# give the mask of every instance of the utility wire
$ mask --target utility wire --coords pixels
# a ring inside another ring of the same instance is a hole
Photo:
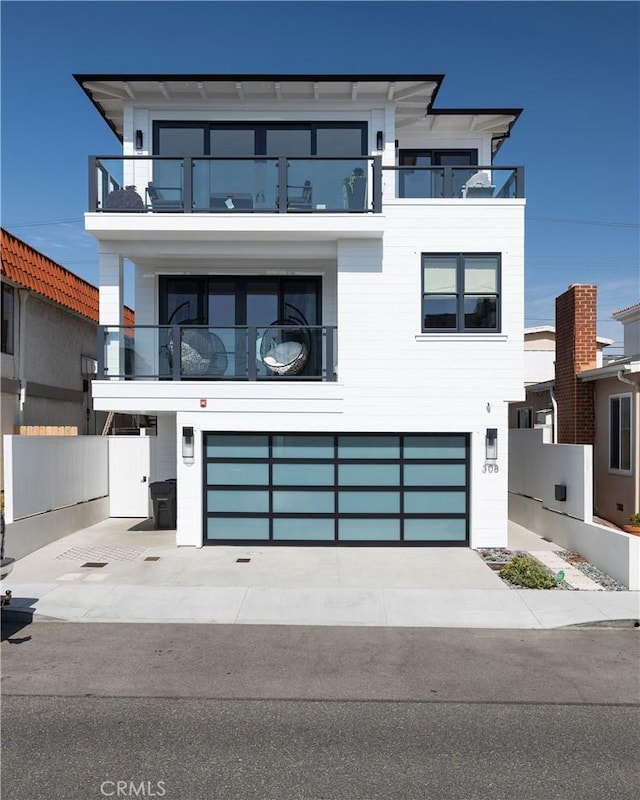
[[[636,223],[627,222],[588,220],[573,219],[567,218],[541,217],[526,215],[525,220],[540,221],[557,223],[578,224],[611,227],[617,227],[635,229],[640,228],[640,224]]]
[[[42,221],[26,223],[3,223],[3,227],[9,228],[33,227],[37,226],[54,225],[75,222],[83,222],[83,218],[71,218],[67,219],[48,221]]]

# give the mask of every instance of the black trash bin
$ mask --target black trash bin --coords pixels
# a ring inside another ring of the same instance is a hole
[[[176,479],[167,479],[164,481],[158,481],[151,483],[149,488],[153,507],[154,528],[157,529],[165,528],[170,529],[175,529],[177,525],[177,505],[176,492],[177,484]]]

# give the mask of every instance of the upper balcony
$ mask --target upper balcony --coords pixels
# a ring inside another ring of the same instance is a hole
[[[382,166],[381,156],[348,158],[248,157],[241,158],[130,156],[91,156],[89,168],[89,212],[114,213],[245,214],[381,214],[385,200],[392,199],[507,199],[524,197],[524,168],[507,166]]]

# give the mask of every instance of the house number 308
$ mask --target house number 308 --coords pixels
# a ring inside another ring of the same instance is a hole
[[[499,469],[497,464],[484,464],[482,470],[483,473],[498,473]]]

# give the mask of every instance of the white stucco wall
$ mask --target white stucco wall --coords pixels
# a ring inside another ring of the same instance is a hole
[[[543,428],[533,429],[512,429],[509,433],[510,466],[509,471],[509,491],[540,500],[544,507],[590,523],[593,516],[593,488],[592,445],[559,444],[545,443]],[[556,484],[566,486],[566,501],[555,501],[555,488]]]
[[[202,540],[202,435],[203,431],[435,432],[471,434],[471,544],[475,547],[507,544],[507,402],[523,399],[524,255],[524,200],[486,199],[395,199],[396,173],[383,172],[383,208],[380,214],[243,215],[173,214],[87,214],[86,227],[101,243],[101,322],[119,325],[124,257],[135,263],[136,324],[158,325],[158,277],[162,274],[309,274],[323,277],[323,325],[337,325],[337,383],[293,382],[106,381],[94,383],[95,408],[158,414],[158,478],[169,477],[172,457],[178,482],[178,544],[199,545]],[[377,130],[385,131],[382,165],[396,165],[396,139],[400,148],[477,148],[479,164],[491,162],[491,132],[452,129],[453,119],[420,120],[396,130],[394,102],[284,101],[275,109],[239,99],[217,105],[214,98],[193,108],[178,108],[169,99],[145,108],[138,100],[124,101],[124,154],[133,153],[134,130],[141,130],[149,153],[154,119],[250,121],[284,120],[366,122],[372,154]],[[501,333],[423,334],[421,330],[421,253],[501,253]],[[498,428],[498,472],[483,472],[486,428]],[[180,452],[182,426],[193,426],[196,435],[195,464],[184,464]],[[128,163],[125,181],[143,188],[150,177],[148,162]]]
[[[171,250],[191,253],[189,274],[253,274],[261,272],[317,274],[323,277],[323,323],[338,325],[337,383],[116,381],[94,384],[96,408],[177,415],[173,452],[177,451],[178,505],[178,543],[199,545],[202,537],[202,466],[199,462],[202,431],[220,430],[355,432],[456,432],[471,433],[471,546],[505,546],[507,531],[507,402],[523,398],[523,203],[519,201],[434,201],[430,203],[393,200],[384,205],[384,237],[317,240],[271,242],[261,259],[251,241],[220,242],[213,234],[197,242],[177,233]],[[498,252],[502,259],[501,305],[502,323],[501,333],[453,334],[422,334],[421,329],[421,253]],[[167,258],[165,245],[145,245],[144,263],[136,267],[136,310],[138,323],[157,324],[158,274],[180,273],[185,262],[178,256]],[[482,473],[486,427],[497,428],[500,453],[497,473]],[[179,457],[181,426],[195,427],[197,463],[185,466]],[[161,472],[168,478],[171,448],[165,446]],[[163,435],[159,426],[159,436],[167,443],[172,433],[169,425]],[[235,258],[222,256],[231,246]],[[206,410],[199,407],[202,398],[207,400]]]

